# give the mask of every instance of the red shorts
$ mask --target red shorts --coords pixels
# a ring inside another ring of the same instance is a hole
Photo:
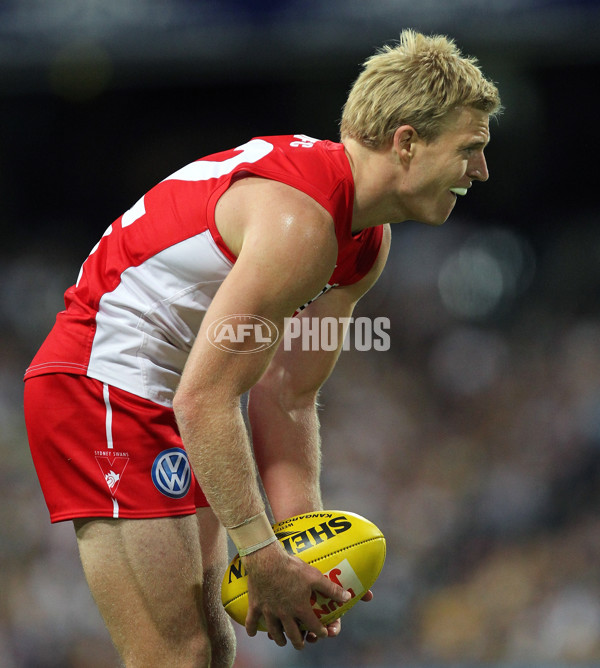
[[[25,383],[24,404],[26,425],[32,456],[52,522],[84,517],[145,518],[193,514],[197,507],[207,507],[208,503],[195,478],[180,437],[172,410],[114,387],[84,376],[63,374],[51,374],[30,378]]]

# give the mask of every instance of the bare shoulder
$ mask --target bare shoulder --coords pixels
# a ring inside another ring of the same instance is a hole
[[[282,232],[295,233],[294,222],[299,222],[304,235],[331,236],[334,232],[332,216],[322,206],[307,194],[286,184],[273,180],[253,176],[249,176],[235,182],[220,198],[215,211],[215,221],[220,234],[227,245],[236,256],[240,254],[244,241],[253,234],[268,235],[273,239],[281,236]]]
[[[334,269],[337,256],[337,242],[334,223],[329,213],[308,195],[283,183],[255,177],[246,177],[233,185],[218,203],[215,217],[219,233],[237,259],[227,283],[236,285],[238,293],[254,290],[256,296],[260,292],[265,300],[279,303],[286,311],[285,315],[291,315],[297,307],[314,297],[330,277]]]

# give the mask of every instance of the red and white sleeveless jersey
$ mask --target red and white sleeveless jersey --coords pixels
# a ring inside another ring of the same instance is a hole
[[[65,292],[65,309],[58,314],[55,325],[26,372],[25,378],[48,373],[84,374],[169,407],[186,360],[208,306],[236,259],[218,234],[214,217],[217,201],[236,177],[255,175],[283,182],[305,192],[320,204],[333,216],[339,248],[337,266],[326,287],[354,284],[369,271],[381,247],[382,227],[369,228],[352,237],[351,224],[354,190],[351,170],[342,145],[298,135],[255,138],[235,149],[207,156],[184,167],[155,186],[109,227],[82,266],[77,283]]]

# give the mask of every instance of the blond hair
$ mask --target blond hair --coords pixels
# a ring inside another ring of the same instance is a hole
[[[340,128],[342,140],[350,136],[368,147],[376,149],[389,145],[397,128],[405,124],[412,125],[427,142],[434,139],[442,132],[447,114],[458,107],[472,107],[496,116],[501,110],[498,88],[482,74],[475,58],[463,56],[453,40],[441,35],[427,37],[408,28],[402,32],[398,44],[394,46],[386,45],[365,61],[362,72],[355,82],[344,105]]]

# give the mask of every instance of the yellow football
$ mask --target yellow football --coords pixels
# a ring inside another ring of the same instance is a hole
[[[323,624],[328,624],[345,614],[372,586],[378,578],[384,563],[386,551],[385,539],[381,531],[372,522],[354,513],[338,511],[318,511],[290,518],[272,526],[276,536],[288,553],[317,568],[332,581],[350,591],[353,598],[341,605],[314,592],[311,601],[313,610]],[[239,624],[244,625],[248,609],[247,575],[237,554],[229,565],[223,579],[221,590],[222,602],[228,614]],[[259,630],[266,631],[265,626],[259,625]]]

